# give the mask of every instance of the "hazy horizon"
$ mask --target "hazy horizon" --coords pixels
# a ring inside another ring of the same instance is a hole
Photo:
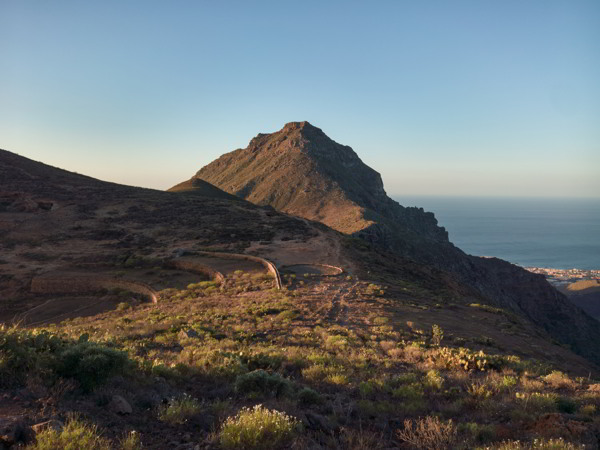
[[[472,1],[420,3],[385,2],[380,4],[306,2],[302,8],[276,2],[213,4],[183,2],[176,8],[156,1],[81,3],[64,0],[50,3],[9,1],[0,3],[0,148],[58,167],[117,183],[164,189],[181,182],[222,154],[245,146],[258,133],[278,131],[286,122],[308,120],[337,142],[351,146],[365,163],[381,173],[387,193],[394,195],[430,195],[516,197],[600,197],[600,84],[600,3],[593,1],[543,1],[488,4]]]

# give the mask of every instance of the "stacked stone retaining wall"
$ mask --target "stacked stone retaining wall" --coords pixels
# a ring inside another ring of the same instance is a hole
[[[251,255],[243,254],[223,253],[217,252],[210,252],[198,251],[197,254],[201,255],[217,257],[229,259],[240,259],[252,261],[257,262],[264,266],[270,274],[271,273],[275,280],[277,289],[282,289],[282,283],[280,274],[276,267],[274,263],[266,259],[259,257]]]
[[[169,265],[177,269],[206,275],[220,284],[223,284],[225,279],[224,275],[210,267],[189,259],[176,259],[169,262]]]
[[[41,294],[83,294],[93,292],[97,292],[106,289],[123,289],[146,296],[154,303],[158,302],[157,292],[151,287],[145,283],[98,276],[82,276],[78,274],[70,276],[65,274],[56,276],[48,275],[33,278],[31,284],[31,292]]]
[[[293,268],[293,267],[304,266],[310,267],[311,266],[319,267],[323,267],[334,270],[336,273],[331,274],[322,274],[317,276],[326,277],[335,277],[343,274],[346,271],[341,267],[326,264],[312,263],[300,263],[296,264],[281,266],[282,270]]]

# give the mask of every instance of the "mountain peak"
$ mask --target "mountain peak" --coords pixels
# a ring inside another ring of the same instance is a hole
[[[317,131],[322,132],[322,130],[314,126],[307,121],[303,121],[299,122],[290,122],[285,124],[281,131],[286,132],[288,132],[296,130]]]
[[[447,242],[447,232],[438,226],[433,214],[412,208],[403,208],[386,195],[380,174],[363,163],[351,147],[334,142],[320,129],[306,121],[286,123],[280,130],[270,134],[258,134],[245,149],[239,149],[224,155],[212,163],[199,170],[195,176],[239,197],[260,205],[270,205],[284,212],[321,222],[341,232],[352,234],[368,229],[372,233],[383,234],[380,226],[375,233],[372,227],[380,216],[391,216],[391,220],[426,239]]]

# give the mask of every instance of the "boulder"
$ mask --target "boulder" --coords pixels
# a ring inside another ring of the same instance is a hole
[[[112,412],[123,415],[132,413],[132,408],[128,402],[120,395],[114,395],[111,401],[108,405],[108,407]]]

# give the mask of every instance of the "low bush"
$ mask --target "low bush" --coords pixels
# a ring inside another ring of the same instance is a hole
[[[120,450],[142,450],[143,446],[140,439],[139,433],[135,432],[136,431],[132,431],[126,435],[120,442]]]
[[[425,380],[425,384],[429,389],[434,390],[438,390],[442,389],[444,383],[444,379],[442,375],[436,370],[431,370],[427,372]]]
[[[440,345],[442,340],[443,340],[444,334],[443,330],[439,325],[435,324],[433,325],[432,326],[432,341],[433,345],[438,346]]]
[[[558,411],[563,413],[572,414],[576,412],[578,408],[578,405],[576,401],[569,397],[561,396],[556,399],[556,404]]]
[[[452,421],[444,422],[436,417],[427,416],[426,418],[413,421],[409,420],[404,420],[404,429],[398,431],[397,434],[400,439],[416,449],[440,449],[451,448],[456,438],[457,430]]]
[[[474,441],[481,444],[493,441],[496,435],[494,426],[490,425],[469,422],[458,425],[458,430],[459,432],[468,434]]]
[[[261,405],[257,405],[252,409],[244,408],[234,417],[227,418],[219,433],[219,443],[223,449],[273,449],[278,448],[291,440],[301,426],[296,419],[276,410],[269,410]]]
[[[202,408],[200,403],[194,398],[186,394],[180,397],[171,399],[168,404],[160,409],[158,414],[159,420],[173,425],[176,424],[183,424],[190,418],[200,413]]]
[[[524,410],[530,413],[539,413],[537,414],[552,412],[556,411],[557,407],[557,402],[558,396],[553,393],[546,393],[534,392],[529,394],[523,393],[516,393],[516,398],[522,402]]]
[[[560,389],[561,388],[574,388],[576,384],[575,381],[570,379],[569,376],[559,371],[553,371],[544,377],[543,376],[544,381],[554,388]]]
[[[95,425],[88,424],[74,417],[70,417],[61,431],[50,427],[36,435],[36,442],[26,447],[27,450],[54,450],[58,449],[73,450],[85,449],[88,450],[112,450],[111,443],[100,435]]]
[[[128,356],[125,352],[92,342],[88,342],[87,335],[82,335],[78,341],[68,341],[46,331],[39,332],[2,327],[0,329],[0,386],[22,385],[26,377],[35,374],[40,374],[50,383],[59,377],[66,378],[72,378],[79,382],[82,388],[88,391],[101,384],[110,376],[124,373],[130,363]]]
[[[581,407],[579,412],[587,416],[592,416],[596,414],[597,409],[596,405],[590,404],[588,404]]]
[[[110,376],[122,373],[126,368],[129,362],[128,355],[124,352],[91,342],[79,342],[68,347],[58,355],[56,363],[56,372],[63,377],[71,377],[75,379],[79,382],[83,389],[89,391],[106,380]]]
[[[250,371],[253,371],[258,369],[271,370],[275,370],[279,369],[282,364],[284,358],[280,355],[273,355],[262,353],[251,355],[242,355],[240,358],[243,363],[247,366]]]
[[[278,397],[290,394],[293,390],[292,383],[288,380],[275,373],[271,374],[261,369],[240,375],[235,379],[235,391],[239,394],[257,394],[268,395]]]
[[[300,390],[297,394],[298,402],[303,405],[307,405],[318,404],[322,403],[323,399],[321,395],[316,391],[310,388],[306,387]]]

